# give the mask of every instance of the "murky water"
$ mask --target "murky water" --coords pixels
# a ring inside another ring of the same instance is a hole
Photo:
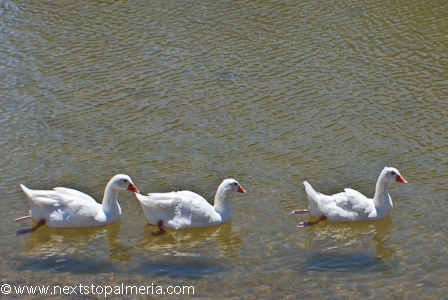
[[[68,286],[82,285],[194,286],[194,294],[202,298],[345,298],[445,299],[448,293],[446,200],[448,169],[447,156],[448,74],[447,1],[415,1],[394,3],[383,1],[129,1],[55,1],[4,1],[0,3],[1,172],[0,181],[2,223],[0,254],[2,284]],[[30,235],[14,237],[15,231],[30,225],[29,220],[14,224],[11,220],[28,212],[27,202],[19,186],[20,181],[35,190],[63,186],[79,189],[100,200],[106,183],[116,173],[128,173],[142,193],[190,189],[212,200],[217,187],[223,178],[235,177],[249,193],[232,197],[233,221],[217,227],[168,231],[164,236],[152,237],[155,227],[147,227],[141,206],[131,193],[123,192],[118,197],[124,213],[120,223],[93,229],[62,229],[42,228]],[[308,206],[302,183],[306,179],[319,191],[332,194],[350,186],[372,197],[378,174],[385,165],[396,166],[410,184],[391,186],[390,193],[395,205],[393,215],[383,220],[350,224],[325,222],[299,230],[294,226],[309,217],[289,214],[291,210]]]

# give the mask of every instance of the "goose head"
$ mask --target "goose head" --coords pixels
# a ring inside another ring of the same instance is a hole
[[[238,182],[234,179],[225,179],[221,184],[218,189],[220,191],[227,193],[231,192],[246,193],[246,192]]]
[[[118,174],[113,177],[110,181],[110,185],[113,189],[120,190],[128,190],[132,192],[137,193],[139,192],[137,188],[134,184],[131,178],[127,175],[122,174]]]
[[[404,184],[407,184],[407,182],[401,174],[396,168],[386,166],[383,170],[380,175],[381,178],[387,182],[396,182]]]

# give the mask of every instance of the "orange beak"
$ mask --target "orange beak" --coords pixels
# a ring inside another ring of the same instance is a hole
[[[242,193],[243,194],[247,192],[240,186],[239,186],[237,191],[238,193]]]
[[[396,182],[403,183],[403,184],[407,184],[407,182],[401,175],[397,175],[396,178]]]
[[[131,182],[130,182],[128,186],[127,190],[131,191],[135,193],[139,193],[139,192],[135,185]]]

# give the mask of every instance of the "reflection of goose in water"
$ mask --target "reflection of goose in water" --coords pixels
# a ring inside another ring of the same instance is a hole
[[[104,252],[104,244],[107,242],[109,249],[109,258],[124,260],[130,259],[130,257],[122,254],[132,248],[123,246],[119,244],[119,233],[121,226],[121,221],[102,227],[78,228],[68,228],[64,229],[56,228],[49,228],[46,230],[38,231],[31,235],[25,245],[25,253],[29,256],[49,257],[53,256],[58,257],[64,257],[76,254],[85,253],[90,256],[90,253],[100,253],[94,248],[97,247],[100,252]]]
[[[195,256],[196,251],[190,249],[197,247],[206,248],[210,248],[210,253],[215,252],[213,255],[216,255],[216,250],[220,251],[225,256],[237,256],[238,250],[241,246],[243,233],[242,230],[232,230],[231,221],[218,226],[198,228],[182,229],[181,230],[167,229],[165,234],[158,238],[154,238],[151,227],[144,225],[144,237],[135,243],[133,247],[147,250],[166,251],[164,255],[185,256]],[[201,253],[205,252],[202,249]]]
[[[47,228],[47,230],[37,231],[28,237],[25,247],[26,262],[24,261],[22,269],[51,268],[68,271],[73,267],[73,272],[83,272],[83,269],[90,270],[88,261],[105,271],[106,266],[102,266],[102,262],[107,254],[109,259],[123,260],[131,260],[136,251],[145,250],[144,256],[147,257],[147,250],[154,251],[162,251],[159,255],[178,257],[188,256],[193,257],[203,257],[202,253],[213,253],[213,257],[221,256],[230,257],[238,256],[238,251],[242,242],[242,230],[233,230],[230,222],[215,227],[179,230],[168,229],[166,234],[158,238],[151,235],[151,228],[145,225],[140,240],[129,242],[124,241],[118,236],[123,229],[120,221],[113,224],[101,227],[74,229]],[[209,252],[203,248],[210,248]],[[202,248],[199,252],[197,247]]]
[[[389,234],[389,227],[393,225],[392,219],[390,216],[383,218],[380,222],[376,222],[371,226],[374,230],[374,235],[371,240],[369,244],[375,244],[375,252],[374,259],[387,259],[391,258],[396,251],[395,251],[394,247],[390,246],[386,246],[389,239],[390,239]]]
[[[200,279],[207,275],[211,275],[225,271],[230,266],[225,262],[229,258],[238,258],[242,241],[243,231],[239,229],[232,229],[231,221],[218,226],[197,228],[179,229],[179,230],[167,228],[164,235],[156,237],[152,236],[153,228],[144,225],[142,226],[143,232],[139,234],[140,239],[134,243],[133,255],[140,258],[132,260],[132,274],[139,274],[145,278],[149,275],[160,277],[180,278],[191,279]]]
[[[389,263],[384,263],[384,259],[391,259],[396,252],[393,246],[388,245],[387,241],[390,239],[390,229],[393,224],[392,218],[389,216],[375,222],[356,222],[343,224],[341,223],[326,223],[326,225],[316,228],[311,227],[306,236],[300,243],[303,248],[308,248],[319,249],[305,258],[305,262],[300,263],[300,270],[326,271],[330,270],[339,271],[359,271],[369,269],[376,270],[380,267],[389,268]]]

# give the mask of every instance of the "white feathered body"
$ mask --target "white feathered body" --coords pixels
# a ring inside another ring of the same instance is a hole
[[[305,181],[304,184],[308,198],[310,213],[315,216],[319,217],[326,216],[328,220],[342,222],[347,221],[351,221],[374,220],[383,217],[383,214],[387,215],[386,211],[378,216],[373,199],[368,198],[359,192],[355,190],[347,188],[343,192],[332,195],[331,196],[322,194],[315,191],[309,183]]]
[[[385,167],[380,174],[377,182],[373,199],[367,197],[355,190],[346,187],[343,192],[332,195],[325,195],[315,191],[311,185],[306,181],[303,182],[308,199],[309,205],[309,210],[311,214],[320,218],[324,216],[329,220],[340,222],[374,220],[379,219],[391,214],[393,207],[392,199],[388,193],[388,183],[397,182],[406,184],[407,182],[401,175],[397,169],[390,167]]]
[[[181,191],[165,193],[151,193],[146,196],[140,194],[136,194],[137,198],[140,202],[145,213],[146,218],[150,224],[157,225],[159,221],[163,221],[163,226],[177,229],[181,228],[202,227],[218,225],[231,219],[232,211],[229,196],[231,192],[245,193],[245,191],[235,179],[225,179],[219,186],[214,199],[214,205],[212,205],[205,199],[201,196],[191,191]]]
[[[27,197],[30,207],[31,217],[37,222],[42,219],[46,219],[46,225],[50,227],[68,228],[100,226],[110,224],[119,220],[121,216],[121,207],[117,202],[116,213],[106,215],[101,204],[97,203],[93,198],[86,194],[73,189],[61,187],[57,187],[52,190],[32,190],[21,184],[21,187]]]
[[[213,226],[230,220],[231,213],[223,218],[206,199],[196,193],[189,191],[179,191],[167,193],[153,193],[146,196],[135,194],[140,201],[146,217],[149,223],[155,225],[161,220],[164,222],[164,226],[170,228],[179,228],[198,227]]]

